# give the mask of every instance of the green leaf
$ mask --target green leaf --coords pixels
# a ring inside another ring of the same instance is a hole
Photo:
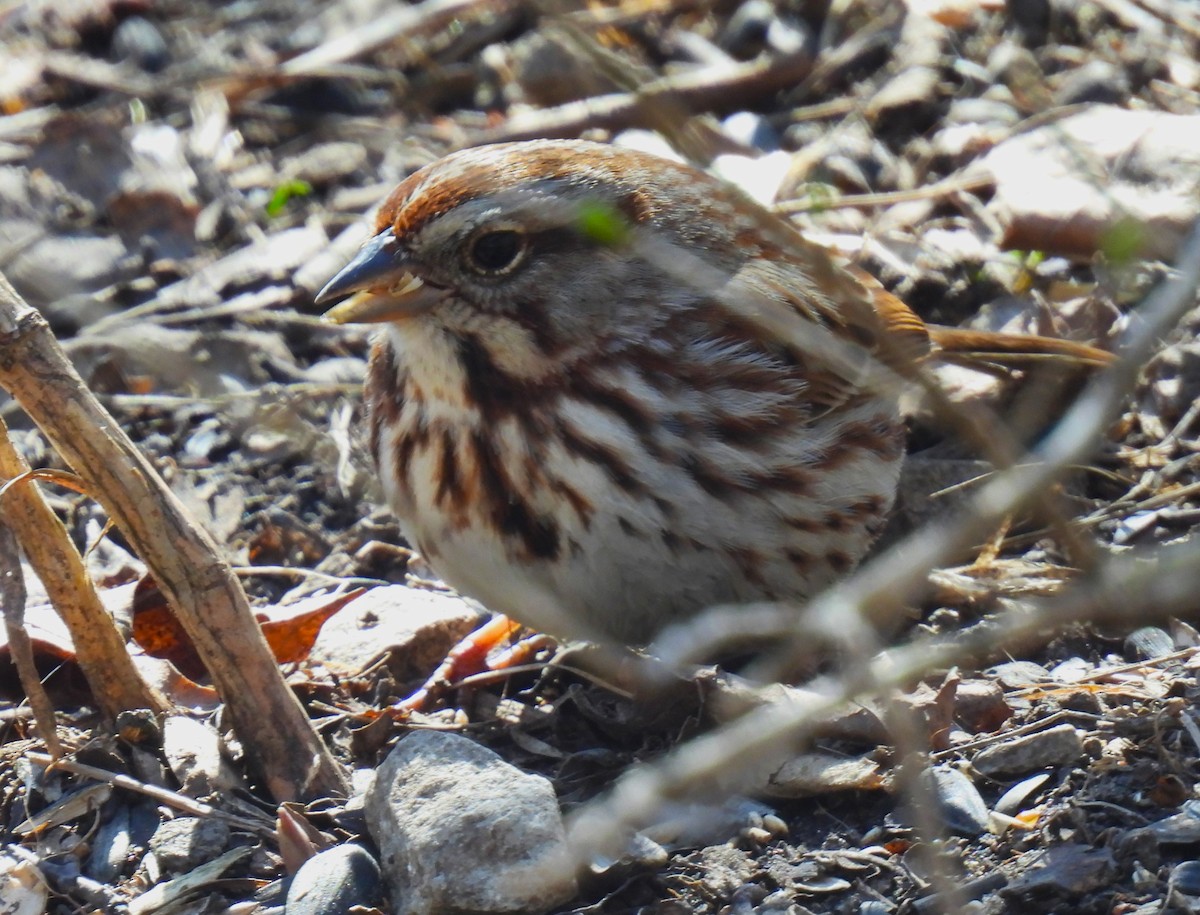
[[[292,180],[283,183],[276,188],[270,200],[266,206],[266,212],[269,217],[274,218],[282,212],[290,200],[298,197],[302,198],[312,194],[313,188],[308,182],[301,180]]]
[[[1122,264],[1130,262],[1143,247],[1145,239],[1144,227],[1137,221],[1128,217],[1123,217],[1106,230],[1101,238],[1100,249],[1113,264]]]

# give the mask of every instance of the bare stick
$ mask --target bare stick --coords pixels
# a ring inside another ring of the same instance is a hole
[[[280,801],[345,792],[345,777],[311,726],[299,702],[287,686],[252,615],[243,590],[209,535],[189,519],[182,505],[109,414],[97,402],[62,351],[44,319],[0,275],[0,385],[11,391],[65,460],[75,469],[148,565],[213,678],[229,710],[234,729],[268,790]]]
[[[29,561],[41,580],[52,603],[70,632],[77,660],[102,713],[111,721],[121,711],[138,708],[161,711],[168,706],[164,698],[141,680],[125,647],[125,641],[97,593],[82,560],[59,519],[45,501],[35,482],[29,479],[7,489],[0,498],[0,512],[26,553]],[[0,483],[17,479],[30,469],[10,441],[5,424],[0,419]]]
[[[0,597],[11,656],[21,683],[43,739],[52,756],[59,757],[63,751],[58,737],[54,709],[41,683],[34,661],[31,642],[24,625],[26,593],[16,539],[9,527],[0,519]]]

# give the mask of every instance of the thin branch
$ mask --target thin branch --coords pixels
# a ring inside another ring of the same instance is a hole
[[[88,487],[145,561],[199,653],[229,711],[232,724],[263,782],[278,801],[343,793],[347,787],[344,775],[312,727],[299,701],[287,685],[251,612],[244,591],[210,536],[187,516],[185,509],[145,457],[88,390],[54,338],[44,318],[21,299],[0,274],[0,385],[9,390]]]

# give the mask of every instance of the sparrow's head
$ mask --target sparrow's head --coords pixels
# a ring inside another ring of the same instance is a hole
[[[623,337],[636,337],[639,326],[651,332],[676,309],[692,307],[757,251],[752,228],[732,219],[743,200],[719,181],[693,168],[644,153],[580,141],[538,141],[481,147],[453,154],[414,173],[395,189],[378,213],[374,235],[316,297],[319,305],[349,296],[326,314],[335,323],[438,320],[452,330],[457,323],[501,318],[534,331],[548,343],[566,344],[619,330]],[[693,282],[680,282],[680,271]]]

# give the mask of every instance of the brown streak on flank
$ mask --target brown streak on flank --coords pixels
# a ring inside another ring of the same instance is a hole
[[[678,556],[682,545],[681,539],[673,532],[664,528],[660,530],[660,538],[664,546],[674,555]]]
[[[680,465],[698,486],[711,496],[724,499],[739,491],[750,491],[754,487],[748,487],[742,482],[722,473],[710,463],[700,458],[695,452],[683,456],[680,461]]]
[[[762,573],[762,568],[764,564],[764,558],[762,554],[754,550],[743,548],[726,547],[727,551],[738,567],[747,582],[757,587],[765,587],[765,582]]]
[[[614,414],[649,442],[647,434],[652,431],[657,419],[655,412],[629,391],[602,387],[588,372],[578,372],[569,379],[571,391],[581,402],[598,407]]]
[[[738,475],[724,474],[720,468],[702,459],[694,452],[681,457],[679,464],[706,493],[718,498],[727,498],[736,493],[755,493],[765,490],[795,494],[804,494],[811,488],[813,477],[806,469],[791,466],[775,468]]]
[[[639,539],[644,539],[644,534],[638,529],[626,518],[622,516],[617,518],[618,524],[624,534],[630,537],[635,537]]]
[[[783,551],[785,557],[794,568],[802,574],[808,570],[811,566],[813,557],[811,553],[792,548],[787,548]]]
[[[437,469],[435,504],[442,505],[449,502],[451,509],[461,509],[462,505],[463,488],[456,458],[456,442],[449,428],[443,428],[440,440],[441,454]]]
[[[372,346],[363,393],[364,401],[369,409],[369,447],[372,455],[378,457],[384,427],[393,427],[398,423],[404,402],[404,382],[400,377],[393,347],[382,335]]]
[[[845,512],[852,517],[860,520],[878,517],[885,513],[885,500],[877,495],[872,495],[857,500],[846,507]]]
[[[445,520],[454,531],[460,531],[470,526],[477,515],[471,511],[480,506],[482,487],[480,476],[480,458],[475,452],[478,443],[470,436],[456,437],[455,427],[451,424],[439,424],[436,429],[430,430],[429,439],[437,435],[442,450],[434,502],[445,509]]]
[[[751,448],[769,448],[773,446],[772,434],[781,427],[790,428],[803,422],[802,411],[788,408],[777,408],[766,414],[753,417],[743,415],[721,414],[711,422],[711,428],[715,436],[725,444]]]
[[[568,502],[583,526],[585,530],[590,529],[591,519],[594,512],[594,507],[590,501],[564,480],[558,479],[549,482],[550,491],[562,497]]]
[[[811,405],[828,409],[850,406],[856,392],[855,386],[841,375],[830,371],[824,371],[816,366],[809,366],[804,377],[805,386],[804,397]]]
[[[609,480],[631,495],[645,495],[645,484],[635,476],[632,468],[615,450],[581,435],[564,422],[560,421],[558,425],[558,435],[567,453],[602,468]]]
[[[807,517],[789,517],[784,519],[784,523],[796,530],[804,533],[817,534],[824,533],[825,529],[822,522],[819,519]]]
[[[790,465],[782,467],[775,467],[768,471],[751,474],[746,489],[751,490],[764,489],[776,492],[784,492],[795,495],[802,495],[810,491],[814,480],[814,474],[802,467]]]
[[[824,562],[840,576],[849,572],[853,566],[853,561],[850,556],[843,552],[835,550],[831,550],[825,554]]]
[[[874,452],[883,455],[889,455],[897,449],[894,437],[888,436],[885,432],[866,422],[857,422],[846,425],[839,430],[839,439],[849,447]]]
[[[813,465],[817,470],[827,471],[836,469],[853,459],[855,452],[866,452],[874,454],[885,460],[894,460],[899,458],[903,447],[903,437],[897,432],[890,434],[867,422],[858,422],[848,424],[839,430],[839,435],[828,452]]]
[[[417,449],[428,445],[429,433],[423,415],[416,425],[396,436],[392,457],[397,475],[398,498],[408,499],[413,491],[419,488],[414,482],[412,475],[412,459]],[[374,456],[377,467],[383,467],[380,451],[376,450]]]
[[[524,554],[521,558],[554,560],[560,557],[562,543],[558,525],[551,519],[538,515],[526,501],[520,498],[516,489],[499,459],[489,447],[483,433],[476,431],[473,436],[479,471],[481,498],[492,517],[493,522],[506,539],[517,538]]]
[[[855,449],[839,440],[818,460],[813,465],[816,469],[827,472],[838,469],[853,458]]]
[[[851,523],[854,517],[841,512],[833,511],[828,511],[824,518],[824,524],[827,530],[832,533],[847,533],[851,528]]]

